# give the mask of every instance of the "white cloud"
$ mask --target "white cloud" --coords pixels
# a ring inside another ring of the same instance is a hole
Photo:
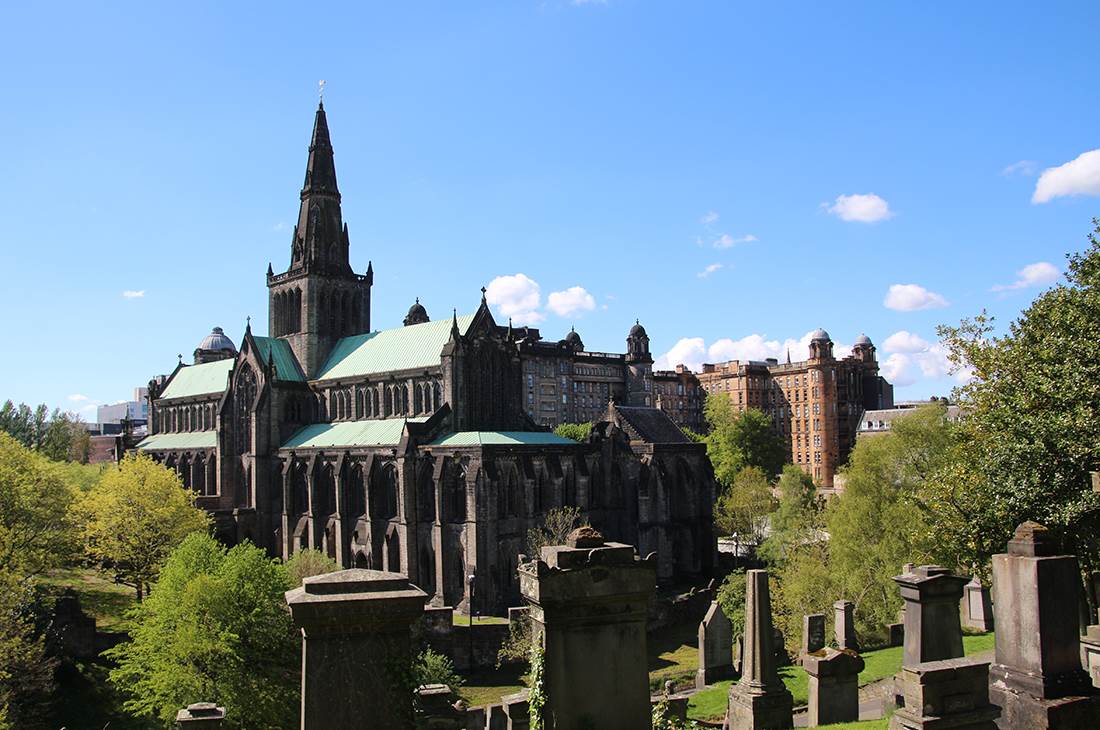
[[[559,316],[566,317],[580,312],[594,310],[596,306],[595,298],[583,288],[579,286],[573,286],[563,291],[553,292],[548,295],[547,308]]]
[[[947,307],[949,302],[941,295],[916,284],[895,284],[890,286],[883,303],[887,308],[899,311],[912,311]]]
[[[709,225],[719,220],[719,214],[714,211],[709,211],[700,218],[700,222],[704,225]]]
[[[714,263],[705,267],[705,269],[696,275],[700,278],[705,278],[723,268],[724,268],[724,265],[720,263]]]
[[[884,351],[891,353],[911,353],[923,351],[929,349],[929,343],[919,336],[905,330],[901,330],[891,335],[884,341],[883,346]]]
[[[700,337],[682,338],[666,353],[656,358],[654,367],[658,369],[672,369],[678,364],[683,364],[695,371],[699,370],[706,356],[705,341]]]
[[[1045,203],[1057,197],[1081,195],[1100,196],[1100,148],[1083,153],[1076,158],[1062,165],[1045,169],[1037,182],[1032,198],[1032,203]]]
[[[74,402],[82,402],[90,399],[85,395],[77,393],[79,394],[72,394],[66,397],[68,400]]]
[[[884,361],[880,362],[880,374],[895,386],[904,386],[913,384],[917,380],[912,370],[912,356],[904,353],[893,353]]]
[[[851,222],[874,223],[893,217],[894,213],[890,210],[887,201],[874,193],[863,194],[843,195],[838,196],[832,206],[828,207],[828,212],[838,217],[842,220]]]
[[[1051,284],[1058,280],[1061,274],[1060,269],[1048,262],[1036,262],[1026,266],[1017,272],[1017,280],[1011,284],[1001,284],[993,286],[990,290],[996,292],[1014,290]]]
[[[512,318],[516,325],[537,324],[545,318],[538,310],[542,301],[539,284],[522,273],[517,274],[496,277],[489,284],[486,291],[486,301],[497,308],[501,315]]]
[[[707,346],[702,338],[682,338],[667,352],[656,359],[655,367],[659,369],[671,369],[680,363],[698,372],[704,362],[715,363],[733,360],[751,360],[762,361],[772,357],[784,363],[789,351],[792,361],[805,360],[809,354],[809,345],[812,332],[807,332],[801,338],[769,339],[763,334],[751,334],[737,340],[726,338],[719,339]],[[849,345],[834,342],[834,356],[843,357],[852,351]]]
[[[279,222],[272,226],[272,232],[279,232],[283,231],[288,230],[289,226],[284,222]]]
[[[145,295],[145,290],[126,290],[122,292],[122,297],[129,299],[143,298]]]
[[[730,248],[738,244],[753,242],[758,240],[756,236],[749,234],[736,238],[733,237],[728,234],[722,234],[718,239],[713,242],[713,247],[717,249],[723,249]]]
[[[1030,176],[1035,173],[1036,163],[1030,160],[1021,160],[1005,167],[1002,171],[1002,175],[1008,177],[1017,175],[1024,176]]]

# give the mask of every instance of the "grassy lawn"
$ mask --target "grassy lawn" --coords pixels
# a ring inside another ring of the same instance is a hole
[[[834,730],[887,730],[889,723],[889,717],[876,720],[869,720],[856,722],[832,724],[825,726],[820,726]]]
[[[653,633],[647,637],[648,665],[651,689],[660,689],[665,681],[671,680],[675,683],[693,682],[698,665],[697,629],[691,626],[672,626]]]
[[[519,691],[525,688],[524,677],[526,666],[519,666],[509,665],[497,670],[484,670],[464,675],[466,683],[461,689],[461,693],[471,707],[499,703],[502,697]]]
[[[475,616],[473,619],[473,624],[508,624],[508,619],[495,616]],[[470,622],[470,616],[453,612],[452,617],[453,625],[460,626],[467,626]]]
[[[66,568],[52,571],[39,580],[42,584],[60,589],[71,588],[79,595],[82,609],[96,619],[98,631],[125,631],[124,614],[137,602],[134,588],[117,584],[104,577],[104,574],[90,568]]]
[[[724,680],[690,697],[688,715],[690,719],[707,720],[720,719],[726,711],[727,693],[731,682]],[[900,671],[903,651],[901,647],[892,647],[864,653],[865,669],[859,676],[860,686],[890,677]],[[808,678],[804,670],[796,666],[780,668],[780,677],[793,695],[795,705],[806,704],[808,697]],[[994,633],[987,634],[963,635],[964,654],[972,655],[992,650],[994,646]],[[829,726],[837,728],[869,728],[886,727],[885,721],[867,721],[869,722]]]

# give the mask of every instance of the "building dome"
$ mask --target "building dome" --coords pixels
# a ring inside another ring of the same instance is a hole
[[[576,332],[574,328],[571,328],[570,332],[565,336],[564,341],[566,344],[578,350],[583,350],[584,345],[580,335]]]
[[[197,349],[201,350],[212,351],[226,350],[236,352],[234,344],[224,333],[222,327],[214,327],[211,333],[204,338],[200,343]]]
[[[821,328],[816,328],[811,334],[811,341],[816,341],[823,340],[827,341],[832,339],[831,338],[828,332]]]
[[[854,343],[857,346],[871,346],[872,342],[869,337],[865,334],[860,334],[856,339]]]
[[[410,308],[404,320],[405,326],[416,324],[430,322],[428,314],[424,306],[419,301],[418,297],[415,302]]]
[[[631,337],[647,336],[646,330],[640,324],[639,320],[636,320],[636,324],[632,327],[629,333]]]

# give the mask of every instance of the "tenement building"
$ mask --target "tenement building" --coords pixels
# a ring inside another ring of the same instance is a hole
[[[851,353],[839,360],[834,357],[832,340],[826,330],[818,329],[811,334],[808,360],[780,364],[776,358],[765,361],[733,361],[703,365],[698,377],[702,389],[708,395],[725,394],[737,409],[756,408],[769,416],[775,429],[789,445],[791,462],[801,467],[824,490],[833,490],[835,469],[845,462],[854,444],[864,411],[891,408],[893,404],[892,386],[880,376],[874,346],[866,334],[858,337]]]
[[[712,532],[713,474],[703,446],[690,442],[666,414],[654,407],[657,395],[648,338],[640,323],[631,328],[625,355],[586,353],[576,332],[559,344],[542,343],[536,331],[497,325],[483,297],[473,313],[432,319],[417,299],[399,328],[372,328],[373,267],[360,274],[351,267],[349,232],[342,211],[326,114],[322,105],[317,111],[287,270],[277,273],[268,265],[268,336],[254,333],[249,323],[237,345],[217,327],[195,349],[193,361],[150,383],[149,435],[137,447],[177,470],[202,507],[214,514],[218,535],[229,543],[248,539],[283,557],[307,547],[324,551],[342,565],[399,571],[430,595],[432,602],[491,614],[520,603],[516,569],[528,533],[554,506],[573,505],[609,539],[637,545],[642,555],[656,552],[659,580],[680,581],[710,574],[716,550]],[[567,419],[598,422],[586,444],[559,438],[545,427]]]

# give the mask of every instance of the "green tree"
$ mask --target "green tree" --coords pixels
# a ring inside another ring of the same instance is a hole
[[[733,626],[732,632],[734,637],[743,634],[744,628],[747,586],[746,585],[746,573],[744,569],[736,569],[726,576],[719,586],[716,599],[719,603],[724,613]]]
[[[552,508],[546,514],[541,526],[529,529],[527,535],[527,552],[532,557],[539,557],[542,547],[553,545],[563,545],[571,531],[580,525],[581,513],[579,507],[567,506]]]
[[[761,543],[766,531],[769,514],[775,510],[776,506],[767,477],[759,467],[751,466],[739,471],[730,486],[720,494],[714,513],[716,525],[723,534],[736,534],[746,542],[756,545]]]
[[[106,653],[118,666],[110,672],[110,682],[127,697],[124,708],[136,716],[155,718],[170,726],[178,709],[196,701],[213,701],[227,708],[227,726],[237,728],[273,729],[297,726],[299,639],[286,608],[284,594],[289,585],[285,567],[248,542],[227,549],[201,531],[190,535],[172,552],[148,598],[133,611],[131,639]]]
[[[560,424],[554,429],[554,433],[563,438],[567,438],[580,443],[583,443],[587,441],[594,424],[589,421],[584,423],[564,423]]]
[[[770,534],[760,547],[759,554],[774,567],[781,564],[791,546],[810,540],[817,541],[823,538],[822,501],[818,498],[812,478],[796,465],[787,464],[777,484],[779,495],[778,508],[770,517]]]
[[[413,668],[415,685],[418,687],[430,684],[446,684],[455,694],[460,694],[460,689],[465,683],[465,679],[457,673],[450,658],[431,649],[427,648],[419,653],[415,660]]]
[[[41,455],[31,451],[6,433],[0,433],[0,572],[22,580],[59,564],[71,545],[71,530],[68,511],[73,497],[60,470]]]
[[[941,327],[939,333],[956,365],[973,373],[975,379],[955,392],[965,415],[959,426],[960,450],[938,489],[927,499],[938,520],[930,526],[935,540],[952,545],[954,550],[979,566],[987,565],[992,554],[1002,550],[1017,523],[1032,519],[1055,531],[1065,551],[1079,555],[1084,570],[1100,570],[1100,495],[1092,491],[1089,472],[1100,470],[1100,220],[1094,219],[1087,249],[1069,256],[1065,281],[1038,296],[1002,337],[994,336],[994,320],[983,313],[954,327]]]
[[[30,588],[16,576],[7,572],[0,572],[0,730],[43,727],[47,706],[54,689],[54,673],[58,661],[46,654],[44,639],[35,627],[31,607],[32,597]]]
[[[155,580],[159,567],[173,550],[189,533],[208,530],[210,517],[194,504],[194,494],[183,486],[176,473],[142,454],[126,457],[117,468],[107,471],[93,488],[78,499],[77,508],[85,550],[89,557],[114,574],[119,582],[135,587],[139,601],[143,594],[143,588]]]
[[[301,586],[304,578],[334,572],[338,569],[337,562],[319,550],[313,549],[303,549],[294,553],[286,563],[286,568],[289,585],[291,589]]]
[[[709,428],[705,441],[718,483],[728,487],[739,472],[746,467],[758,467],[770,479],[779,473],[787,458],[787,451],[782,440],[772,427],[771,419],[761,411],[754,408],[739,410],[726,394],[717,394],[706,397],[704,412]]]

